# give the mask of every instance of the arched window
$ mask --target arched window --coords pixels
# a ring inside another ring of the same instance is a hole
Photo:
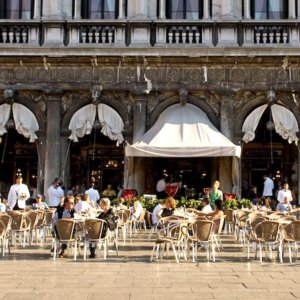
[[[34,0],[0,0],[0,18],[7,19],[30,19],[34,16],[33,15]]]
[[[118,17],[118,5],[120,0],[82,0],[82,18],[87,19],[117,19]]]
[[[255,19],[284,19],[288,17],[288,1],[286,0],[253,0],[252,3],[252,18]]]
[[[183,19],[194,20],[201,19],[203,16],[203,0],[166,0],[166,15],[167,19]]]

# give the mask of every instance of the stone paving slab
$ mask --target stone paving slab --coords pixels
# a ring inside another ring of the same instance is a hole
[[[72,256],[54,261],[50,255],[50,244],[45,243],[44,247],[35,246],[23,248],[19,247],[11,249],[12,253],[0,259],[0,300],[7,300],[63,299],[72,300],[113,299],[123,300],[147,299],[184,299],[188,300],[199,299],[266,299],[300,299],[300,259],[291,265],[286,259],[282,265],[275,260],[261,264],[252,258],[249,262],[246,258],[246,250],[234,241],[233,237],[224,235],[223,240],[224,249],[220,252],[216,252],[216,263],[208,262],[204,253],[199,254],[199,263],[193,263],[191,259],[187,262],[182,261],[177,265],[171,252],[169,258],[150,263],[149,259],[152,249],[152,242],[148,242],[147,237],[144,233],[140,233],[126,244],[120,243],[120,254],[118,258],[115,252],[110,252],[107,262],[101,259],[83,261],[82,256],[79,256],[77,261],[73,261]]]

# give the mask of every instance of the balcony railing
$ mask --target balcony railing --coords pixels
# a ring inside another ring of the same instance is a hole
[[[39,34],[38,36],[39,28],[39,23],[35,22],[27,21],[29,22],[14,22],[10,20],[5,22],[0,22],[0,44],[7,44],[5,45],[12,44],[10,45],[17,44],[39,44]]]
[[[167,26],[166,28],[167,36],[166,43],[169,44],[200,44],[202,41],[201,30],[201,26],[188,26],[190,25],[184,26],[178,26],[172,25],[174,26]]]
[[[0,20],[0,47],[13,47],[19,44],[34,46],[49,46],[51,43],[60,44],[70,48],[80,45],[84,47],[128,47],[140,44],[144,47],[180,47],[215,46],[225,44],[229,44],[235,47],[258,47],[261,45],[267,47],[278,47],[288,45],[300,45],[300,22],[296,20],[251,20],[229,21],[201,20],[194,21],[182,20],[145,20],[141,21],[135,20],[85,20],[51,21],[27,20],[29,21],[17,20]]]

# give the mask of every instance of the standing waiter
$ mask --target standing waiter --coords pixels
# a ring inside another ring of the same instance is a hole
[[[25,209],[26,205],[26,200],[29,199],[30,195],[28,187],[24,184],[22,183],[23,179],[21,175],[17,175],[16,178],[16,184],[12,185],[10,188],[8,196],[8,204],[7,204],[10,210],[16,210]]]

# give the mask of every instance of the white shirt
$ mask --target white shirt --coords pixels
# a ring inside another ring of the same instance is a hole
[[[136,204],[135,207],[131,207],[132,216],[136,219],[138,219],[140,216],[142,212],[143,208],[141,203],[140,202]]]
[[[12,185],[9,191],[8,198],[8,206],[12,209],[15,207],[16,203],[17,201],[18,203],[18,207],[22,209],[26,207],[26,201],[30,196],[29,190],[26,184],[20,183],[22,184],[16,184]]]
[[[206,205],[202,208],[201,212],[205,213],[209,213],[213,211],[211,206],[212,205],[208,204]]]
[[[279,190],[277,199],[279,202],[280,203],[284,203],[284,199],[286,196],[289,202],[293,200],[292,197],[291,191],[290,190],[286,190],[282,189],[280,190]]]
[[[100,196],[98,190],[94,189],[95,188],[91,188],[87,190],[86,189],[85,194],[88,194],[90,199],[94,202],[95,207],[97,207],[98,203],[97,205],[97,200],[101,199],[100,198]]]
[[[292,210],[292,206],[289,204],[282,203],[278,203],[277,208],[276,206],[276,210],[277,210],[283,213],[287,213],[287,212]]]
[[[156,190],[157,192],[161,192],[164,191],[166,187],[166,183],[164,179],[162,179],[158,181],[156,186]]]
[[[74,208],[76,212],[85,212],[90,210],[91,208],[90,204],[88,202],[84,201],[82,201],[78,202],[75,206],[75,208]]]
[[[157,224],[160,218],[158,217],[158,213],[161,209],[162,208],[162,204],[157,204],[154,209],[152,215],[152,222],[153,224]]]
[[[264,182],[264,187],[262,196],[272,196],[273,194],[274,185],[273,180],[268,177],[267,177]]]
[[[47,193],[48,199],[48,205],[51,207],[55,207],[59,205],[60,203],[60,197],[64,196],[64,192],[62,188],[59,186],[55,188],[52,184],[48,189]]]

